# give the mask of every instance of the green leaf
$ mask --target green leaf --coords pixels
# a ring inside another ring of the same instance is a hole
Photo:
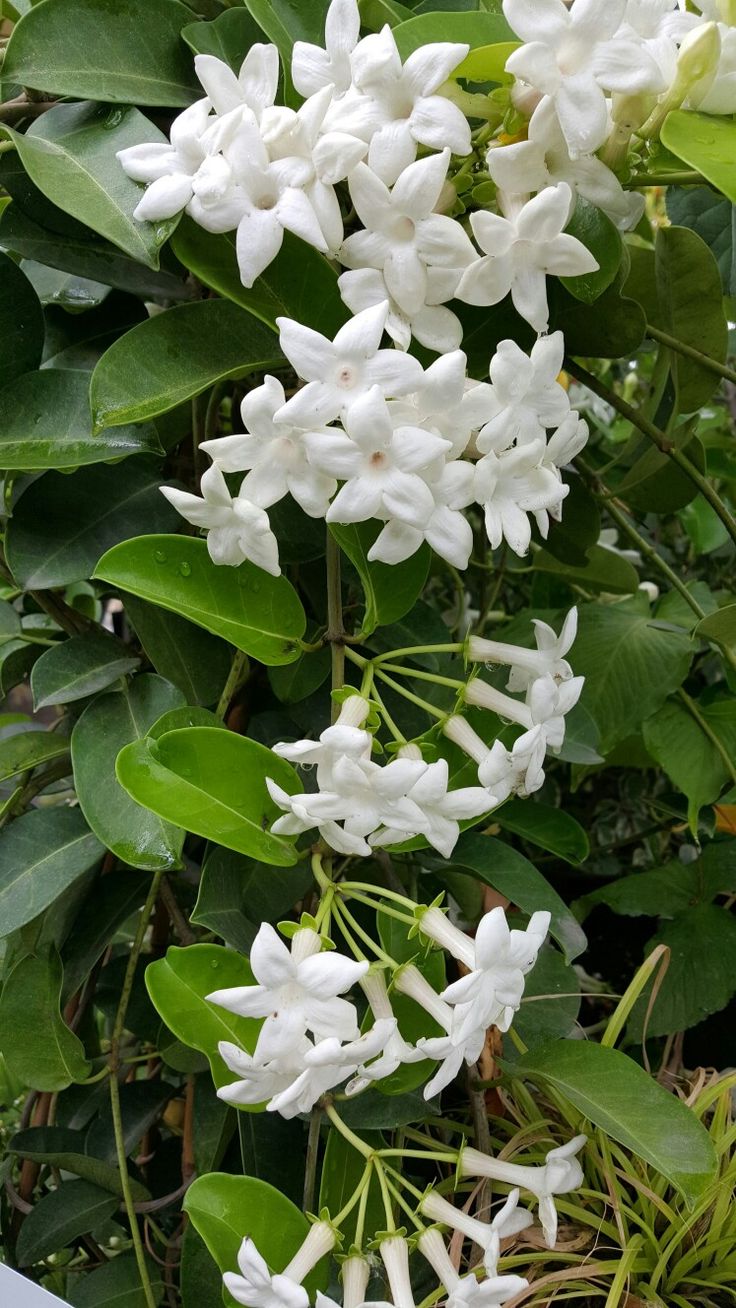
[[[232,653],[228,645],[176,614],[131,596],[125,596],[125,611],[147,656],[159,674],[179,688],[190,705],[211,705],[218,700],[230,670]]]
[[[619,742],[636,733],[643,722],[659,709],[668,695],[683,682],[689,670],[693,651],[691,642],[686,633],[659,629],[649,616],[622,605],[602,605],[586,604],[581,606],[578,633],[574,650],[575,672],[586,677],[582,701],[600,728],[600,752],[606,754]]]
[[[335,1129],[330,1129],[322,1166],[319,1197],[319,1209],[327,1208],[332,1217],[336,1216],[345,1207],[363,1178],[367,1160]],[[377,1232],[385,1230],[386,1220],[380,1185],[374,1168],[369,1183],[363,1230],[366,1242],[372,1240]],[[341,1224],[346,1250],[355,1240],[358,1215],[357,1205]],[[375,1149],[383,1146],[383,1138],[373,1136]]]
[[[598,270],[578,276],[561,278],[562,283],[575,298],[586,304],[594,304],[612,283],[618,273],[623,255],[623,244],[618,230],[604,212],[583,198],[578,196],[574,212],[565,230],[569,234],[578,239],[593,254],[599,265]]]
[[[135,1256],[131,1253],[123,1253],[102,1266],[83,1274],[67,1292],[71,1308],[147,1308],[147,1300],[141,1284],[140,1274]],[[146,1259],[151,1287],[155,1304],[159,1304],[163,1298],[165,1290],[160,1267],[150,1259]]]
[[[551,1040],[570,1036],[578,1017],[581,1002],[579,996],[580,982],[574,969],[566,964],[560,954],[553,948],[546,946],[541,949],[536,963],[526,978],[521,1006],[513,1021],[514,1030],[530,1051]],[[505,1045],[505,1058],[512,1058],[514,1046],[510,1040]]]
[[[0,935],[5,936],[31,921],[63,894],[101,860],[104,850],[87,826],[78,810],[58,807],[34,810],[18,818],[0,834]]]
[[[697,902],[709,902],[717,892],[729,890],[733,882],[732,877],[721,869],[708,869],[699,861],[685,865],[674,861],[663,867],[625,876],[582,897],[575,906],[581,915],[587,915],[596,905],[604,904],[619,914],[631,916],[673,917]]]
[[[103,1161],[85,1152],[85,1135],[83,1131],[57,1126],[30,1127],[15,1134],[8,1145],[8,1152],[41,1164],[48,1164],[62,1170],[69,1171],[122,1198],[123,1190],[119,1168]],[[146,1187],[133,1178],[129,1178],[132,1197],[137,1202],[146,1200],[151,1197]]]
[[[190,23],[182,29],[181,36],[194,53],[212,55],[229,65],[237,75],[245,57],[252,45],[261,41],[263,34],[259,26],[245,8],[226,9],[211,21]]]
[[[392,28],[412,17],[412,9],[400,3],[396,0],[359,0],[359,6],[361,18],[361,25],[373,32],[379,32],[386,23]]]
[[[246,7],[261,29],[278,48],[281,56],[285,84],[284,97],[287,104],[299,105],[301,98],[297,96],[292,85],[290,74],[292,49],[295,40],[302,40],[314,44],[323,45],[324,22],[329,0],[245,0]]]
[[[553,575],[572,585],[580,585],[586,589],[611,593],[632,594],[638,589],[639,576],[630,562],[605,547],[596,544],[588,548],[585,565],[579,566],[562,561],[546,550],[535,551],[533,565],[535,570]]]
[[[0,642],[4,642],[9,638],[20,636],[22,628],[20,615],[14,607],[7,600],[0,602]],[[22,721],[27,719],[21,718]]]
[[[510,85],[513,81],[512,75],[505,70],[506,62],[513,52],[519,48],[519,41],[507,40],[473,48],[454,73],[453,78],[461,77],[472,82],[483,83],[494,83],[500,85]]]
[[[60,996],[62,980],[62,965],[56,951],[44,957],[26,956],[17,963],[5,980],[0,999],[0,1042],[8,1068],[26,1085],[40,1091],[55,1092],[65,1089],[72,1083],[84,1081],[90,1072],[90,1064],[86,1059],[82,1043],[63,1021],[60,1011]]]
[[[119,1199],[87,1181],[79,1179],[66,1182],[58,1189],[42,1196],[25,1219],[21,1228],[16,1248],[19,1267],[25,1267],[45,1259],[103,1223],[117,1210]]]
[[[140,660],[130,654],[124,645],[105,635],[91,632],[65,640],[44,652],[32,668],[31,687],[35,709],[73,702],[96,693],[132,672],[139,666]]]
[[[6,558],[16,581],[26,589],[48,588],[88,578],[103,554],[119,542],[153,531],[166,530],[180,521],[177,513],[161,493],[157,464],[147,458],[126,460],[119,466],[95,465],[82,469],[71,478],[61,472],[49,471],[29,485],[16,502],[6,533]]]
[[[389,565],[379,562],[369,562],[367,556],[383,525],[379,523],[372,522],[348,525],[330,524],[330,531],[340,547],[348,557],[358,572],[364,590],[365,612],[362,627],[362,636],[368,636],[378,627],[396,622],[412,608],[424,588],[430,567],[431,552],[426,543],[409,559],[397,565]]]
[[[668,186],[666,193],[667,216],[674,225],[689,228],[700,236],[716,258],[721,276],[724,295],[736,296],[736,260],[734,244],[734,207],[731,201],[720,196],[708,187],[682,187]]]
[[[241,307],[275,331],[276,318],[281,315],[304,321],[308,319],[310,326],[331,338],[347,320],[349,314],[339,295],[335,270],[325,257],[304,242],[286,231],[280,252],[251,289],[243,286],[238,267],[235,244],[235,233],[213,234],[205,231],[185,215],[172,240],[172,247],[177,257],[203,283]],[[225,18],[241,11],[231,11]]]
[[[686,1030],[726,1007],[736,990],[736,920],[726,908],[702,903],[689,908],[659,930],[646,947],[647,956],[657,945],[666,945],[670,950],[669,965],[647,1019],[647,1013],[651,1000],[651,985],[645,989],[633,1011],[626,1030],[627,1039],[639,1043],[644,1035],[656,1037]]]
[[[674,785],[686,795],[689,801],[689,819],[693,830],[697,831],[697,818],[701,808],[716,801],[727,782],[733,783],[733,765],[729,768],[727,761],[736,759],[736,700],[724,697],[705,703],[694,704],[698,719],[678,700],[668,700],[658,712],[644,723],[643,732],[646,748],[663,769]]]
[[[639,447],[644,451],[636,460],[616,488],[626,503],[646,513],[672,513],[690,503],[698,494],[697,488],[690,477],[664,453],[643,439]],[[692,420],[680,425],[671,435],[674,447],[687,454],[699,470],[704,472],[705,456],[700,440],[692,434]]]
[[[285,916],[299,900],[305,896],[312,883],[311,871],[302,865],[283,870],[264,866],[224,847],[210,850],[203,865],[197,901],[190,917],[190,921],[213,931],[224,939],[228,945],[245,953],[249,951],[259,924],[264,921],[275,922]]]
[[[141,323],[115,342],[102,357],[92,375],[90,395],[95,430],[141,421],[164,413],[223,379],[238,377],[278,365],[282,359],[276,338],[239,307],[227,301],[213,299],[177,307]]]
[[[112,460],[136,453],[163,453],[153,425],[119,427],[95,436],[92,431],[88,397],[89,380],[86,372],[48,369],[39,372],[30,372],[0,391],[0,468],[15,470],[75,468],[80,465]]]
[[[15,262],[4,254],[0,254],[0,337],[4,343],[0,360],[0,386],[4,386],[24,373],[38,367],[41,360],[45,332],[43,310],[32,284]]]
[[[128,542],[110,551],[100,560],[94,575],[155,604],[170,610],[223,638],[261,662],[271,665],[294,662],[299,656],[298,642],[306,629],[306,617],[297,593],[285,577],[274,578],[248,562],[236,568],[214,565],[203,540],[180,536],[154,536]]]
[[[179,1040],[207,1056],[215,1083],[218,1088],[231,1083],[236,1077],[226,1066],[218,1052],[218,1042],[225,1041],[237,1044],[250,1053],[255,1047],[261,1023],[253,1018],[242,1018],[208,1001],[206,996],[216,990],[256,984],[246,959],[236,952],[212,944],[196,944],[183,948],[171,946],[164,957],[148,965],[145,975],[147,989],[153,1004],[167,1026]]]
[[[688,228],[671,226],[658,228],[655,249],[655,263],[659,310],[654,324],[671,336],[724,364],[728,353],[728,326],[724,312],[720,273],[714,256],[702,239]],[[707,403],[721,382],[713,371],[672,350],[670,354],[671,368],[677,391],[679,413],[693,412]]]
[[[117,781],[115,769],[117,755],[122,748],[145,737],[147,731],[164,712],[182,704],[183,697],[177,688],[152,673],[136,677],[124,690],[104,693],[88,705],[72,731],[72,757],[76,787],[81,809],[93,831],[113,853],[132,866],[152,870],[172,868],[179,865],[184,832],[136,803]]]
[[[586,832],[576,819],[562,809],[539,802],[514,798],[508,801],[499,809],[494,812],[494,819],[500,827],[550,852],[574,865],[584,862],[591,850]]]
[[[393,34],[403,59],[424,44],[436,42],[455,42],[470,44],[471,51],[499,43],[514,42],[515,34],[502,14],[471,12],[439,12],[419,15],[395,27]],[[476,80],[475,72],[466,72],[463,65],[454,76],[459,75]]]
[[[0,740],[0,782],[67,754],[69,749],[68,738],[46,731],[30,731],[16,734]]]
[[[585,304],[553,285],[550,289],[550,302],[553,307],[552,322],[553,330],[563,330],[568,353],[595,358],[619,358],[637,350],[646,336],[646,318],[640,305],[633,299],[621,295],[617,280],[591,305]]]
[[[56,305],[64,308],[70,313],[79,313],[99,306],[110,293],[111,288],[103,283],[56,270],[32,260],[22,260],[22,269],[31,281],[42,305]]]
[[[736,604],[731,604],[717,610],[699,621],[695,627],[693,634],[695,638],[709,641],[718,645],[725,650],[736,650]]]
[[[31,9],[14,28],[6,53],[3,75],[23,86],[61,96],[119,103],[177,107],[190,104],[200,93],[192,65],[180,40],[181,27],[190,19],[190,11],[176,0],[47,0]]]
[[[510,846],[496,839],[468,831],[460,837],[449,863],[449,868],[475,877],[497,890],[523,911],[530,914],[538,910],[548,910],[551,914],[550,933],[562,947],[567,962],[574,960],[586,947],[586,938],[578,922],[557,893],[530,862]],[[442,867],[433,865],[433,870],[441,879]]]
[[[94,912],[83,902],[82,906],[62,950],[62,960],[64,967],[63,1001],[71,997],[82,984],[119,930],[132,914],[144,904],[150,884],[150,875],[144,871],[131,868],[100,878],[94,888]]]
[[[306,652],[295,662],[287,666],[277,667],[269,669],[269,680],[272,690],[282,704],[294,704],[304,700],[321,687],[330,675],[331,653],[327,645],[315,651]]]
[[[661,133],[662,143],[677,156],[699,172],[731,201],[736,202],[736,123],[731,118],[714,116],[688,111],[677,110],[670,113],[664,122]]]
[[[262,1256],[274,1272],[283,1271],[306,1237],[309,1227],[306,1217],[293,1203],[271,1185],[255,1178],[214,1173],[196,1179],[187,1192],[183,1206],[222,1272],[237,1270],[237,1256],[245,1231],[249,1234]],[[328,1259],[323,1259],[304,1281],[304,1286],[310,1295],[326,1287]],[[227,1304],[235,1304],[235,1300],[225,1291],[223,1296]]]
[[[714,1146],[706,1129],[685,1104],[663,1088],[639,1066],[620,1051],[593,1043],[575,1040],[554,1042],[523,1057],[515,1066],[514,1075],[541,1081],[563,1095],[593,1123],[668,1179],[681,1191],[689,1204],[694,1204],[714,1177],[717,1164]]]
[[[31,179],[46,197],[138,261],[154,269],[158,268],[160,249],[176,226],[176,218],[155,224],[134,220],[133,212],[141,198],[141,187],[125,175],[115,156],[117,151],[146,142],[162,142],[166,139],[151,122],[134,108],[109,109],[103,106],[85,103],[56,105],[36,120],[24,135],[2,127],[14,144],[23,165]]]
[[[385,1095],[376,1087],[340,1103],[340,1116],[351,1129],[359,1131],[387,1130],[417,1122],[423,1122],[429,1113],[439,1114],[439,1100],[425,1100],[423,1094],[417,1091],[399,1095]]]
[[[268,829],[280,812],[269,796],[265,779],[270,777],[291,794],[301,788],[295,769],[264,746],[234,733],[204,726],[168,732],[157,740],[147,738],[122,750],[117,760],[117,777],[122,786],[136,801],[164,819],[226,847],[277,866],[288,866],[298,859],[293,841],[274,835]]]

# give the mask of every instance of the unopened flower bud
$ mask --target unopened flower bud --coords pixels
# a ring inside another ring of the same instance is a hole
[[[681,44],[677,60],[677,71],[676,84],[681,83],[687,88],[711,73],[715,74],[720,57],[721,39],[718,27],[715,22],[708,22],[688,33]]]
[[[337,724],[346,726],[361,727],[367,717],[370,710],[370,703],[359,694],[353,694],[348,697],[341,706],[339,715],[337,719]]]

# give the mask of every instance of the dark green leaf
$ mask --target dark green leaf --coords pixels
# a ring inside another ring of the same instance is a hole
[[[77,313],[89,310],[100,305],[110,292],[110,286],[76,275],[59,271],[32,260],[22,260],[22,269],[31,281],[42,305],[56,305],[64,308],[70,313]]]
[[[125,1252],[102,1266],[84,1274],[68,1293],[72,1308],[147,1308],[147,1301],[140,1279],[140,1274],[134,1254]],[[155,1304],[160,1304],[164,1294],[161,1268],[150,1259],[146,1259],[149,1277]]]
[[[571,1035],[580,1010],[580,982],[574,969],[566,964],[560,954],[554,948],[544,947],[540,952],[536,963],[526,979],[521,1007],[514,1017],[513,1028],[528,1049],[532,1050],[549,1041]],[[513,1045],[511,1041],[505,1041],[505,1053],[507,1058],[513,1057]]]
[[[150,875],[144,871],[129,868],[109,874],[98,881],[94,890],[94,913],[90,912],[87,905],[83,904],[62,951],[64,974],[63,999],[70,997],[78,989],[124,923],[144,903],[150,884]]]
[[[319,1197],[319,1209],[327,1208],[332,1216],[336,1216],[345,1207],[363,1178],[365,1167],[365,1158],[333,1128],[329,1134],[322,1167]],[[365,1240],[372,1240],[377,1232],[385,1230],[386,1219],[380,1186],[374,1170],[370,1180],[363,1228]],[[357,1205],[340,1226],[347,1248],[355,1241],[358,1213]],[[380,1148],[383,1144],[382,1138],[373,1136],[375,1147]]]
[[[70,638],[44,652],[33,666],[31,677],[31,686],[35,709],[52,705],[69,703],[96,693],[135,670],[141,661],[130,654],[124,645],[105,635],[89,632],[84,635]]]
[[[724,295],[736,296],[736,267],[734,231],[736,209],[730,200],[722,197],[708,187],[678,187],[669,185],[666,194],[667,214],[673,224],[693,230],[700,236],[712,252],[718,263]]]
[[[534,568],[538,571],[551,574],[573,585],[581,586],[587,590],[631,594],[637,590],[639,579],[637,572],[630,562],[605,547],[595,544],[588,549],[585,564],[581,566],[562,561],[544,549],[534,554]]]
[[[604,904],[618,914],[634,916],[672,917],[704,898],[708,903],[716,889],[727,889],[728,878],[717,876],[717,885],[712,885],[709,877],[705,876],[702,864],[698,862],[686,865],[674,862],[662,867],[625,876],[580,898],[575,908],[586,916],[595,905]]]
[[[132,596],[125,596],[125,610],[145,652],[157,672],[180,689],[189,705],[208,705],[216,703],[227,679],[231,663],[231,651],[226,644],[178,615]]]
[[[696,831],[699,809],[717,800],[726,782],[733,782],[733,767],[729,760],[736,758],[736,700],[726,697],[706,703],[693,705],[694,713],[680,700],[668,700],[658,712],[644,723],[643,731],[646,748],[665,771],[670,779],[688,798],[690,824]]]
[[[252,45],[261,41],[263,34],[259,26],[245,8],[227,9],[213,21],[190,23],[182,29],[181,36],[195,54],[208,54],[222,60],[238,73],[245,57]]]
[[[87,1181],[80,1179],[66,1182],[58,1189],[43,1196],[28,1215],[21,1228],[16,1249],[19,1266],[24,1267],[40,1261],[91,1231],[111,1217],[118,1207],[117,1198]]]
[[[508,801],[494,813],[494,818],[502,829],[509,831],[573,864],[583,863],[590,853],[589,841],[585,831],[576,819],[562,809],[538,802],[514,798]]]
[[[727,650],[736,650],[736,604],[730,604],[715,611],[699,621],[694,631],[695,638],[707,640],[716,644]]]
[[[330,675],[331,657],[329,645],[318,650],[305,653],[295,662],[289,665],[269,669],[269,680],[275,695],[283,704],[293,704],[302,701],[319,689]]]
[[[655,265],[659,312],[654,324],[671,336],[721,363],[725,362],[728,351],[728,327],[723,308],[721,278],[715,258],[703,240],[689,228],[659,227],[655,247]],[[720,383],[714,371],[672,350],[670,354],[671,367],[677,390],[679,412],[693,412],[708,402]]]
[[[285,915],[307,892],[311,884],[311,872],[303,866],[282,870],[256,863],[229,849],[215,848],[208,855],[203,866],[196,905],[191,914],[191,921],[212,931],[223,938],[226,944],[244,953],[248,953],[259,924],[263,921],[275,922]]]
[[[32,284],[15,262],[4,254],[0,254],[0,337],[4,343],[0,359],[0,385],[4,386],[24,373],[37,367],[41,361],[44,339],[44,321],[42,308]]]
[[[32,731],[18,733],[0,740],[0,782],[55,759],[59,758],[68,752],[69,746],[68,739],[58,734],[45,731]]]
[[[122,1182],[119,1169],[85,1152],[85,1136],[83,1131],[57,1126],[47,1126],[24,1129],[13,1136],[8,1146],[9,1152],[38,1163],[47,1163],[59,1169],[69,1171],[122,1198]],[[134,1201],[144,1201],[150,1197],[149,1193],[140,1182],[130,1177],[131,1191]]]
[[[633,1011],[627,1029],[627,1038],[639,1042],[645,1034],[654,1037],[686,1030],[727,1006],[736,989],[736,920],[727,909],[711,904],[702,903],[689,908],[659,930],[647,946],[647,955],[658,945],[666,945],[670,951],[669,965],[647,1018],[651,997],[651,986],[647,987]]]
[[[330,525],[331,532],[358,572],[364,591],[365,612],[361,634],[368,636],[379,626],[395,623],[411,609],[421,593],[427,579],[431,558],[429,547],[425,544],[406,562],[394,565],[368,561],[367,555],[381,529],[381,524],[373,522],[351,525]]]
[[[45,958],[28,955],[15,965],[5,981],[0,999],[0,1044],[8,1067],[24,1084],[37,1090],[53,1092],[62,1090],[73,1083],[85,1080],[91,1070],[81,1042],[63,1021],[60,1011],[60,997],[62,981],[62,967],[58,954],[52,951]]]
[[[621,295],[616,281],[591,305],[584,304],[560,289],[558,294],[550,294],[550,301],[553,306],[553,329],[563,331],[568,353],[597,358],[619,358],[637,350],[646,336],[646,319],[641,307],[635,300]]]
[[[161,1080],[124,1082],[120,1087],[120,1102],[123,1145],[127,1156],[133,1154],[143,1138],[160,1118],[174,1090],[171,1084]],[[86,1146],[89,1151],[111,1164],[116,1162],[117,1146],[111,1106],[109,1101],[95,1119],[87,1133]]]
[[[575,298],[587,304],[593,304],[611,284],[619,271],[623,250],[621,236],[609,217],[588,201],[578,196],[573,215],[565,230],[580,241],[593,254],[599,265],[598,271],[574,277],[561,277],[562,283]]]
[[[95,866],[104,853],[104,849],[89,829],[78,810],[56,807],[36,810],[18,818],[0,834],[0,935],[5,936],[31,921]]]

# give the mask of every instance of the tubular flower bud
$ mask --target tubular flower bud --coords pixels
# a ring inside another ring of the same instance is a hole
[[[410,1281],[407,1240],[402,1236],[396,1235],[382,1241],[379,1246],[389,1282],[394,1308],[415,1308],[414,1298]]]
[[[578,1135],[565,1145],[548,1152],[544,1166],[525,1166],[489,1157],[472,1148],[464,1149],[459,1164],[461,1175],[483,1176],[509,1183],[536,1196],[539,1203],[539,1214],[548,1248],[554,1248],[557,1230],[557,1213],[552,1196],[566,1194],[580,1187],[584,1178],[582,1168],[576,1156],[587,1142],[587,1136]]]
[[[337,1237],[335,1231],[330,1223],[320,1220],[312,1225],[302,1245],[284,1271],[284,1275],[288,1277],[299,1285],[322,1258],[333,1250],[337,1241]]]

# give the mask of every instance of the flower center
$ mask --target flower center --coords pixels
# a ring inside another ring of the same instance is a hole
[[[372,469],[382,469],[386,467],[388,461],[385,452],[381,451],[375,451],[370,457],[369,463]]]
[[[401,241],[409,241],[413,239],[416,232],[416,228],[415,224],[411,218],[405,216],[398,219],[394,224],[393,233],[395,239]]]
[[[262,195],[256,202],[256,209],[267,211],[272,210],[276,204],[276,200],[274,196],[270,195]]]
[[[338,368],[336,378],[336,383],[340,388],[348,390],[352,389],[355,385],[358,379],[358,371],[351,363],[342,363]]]

